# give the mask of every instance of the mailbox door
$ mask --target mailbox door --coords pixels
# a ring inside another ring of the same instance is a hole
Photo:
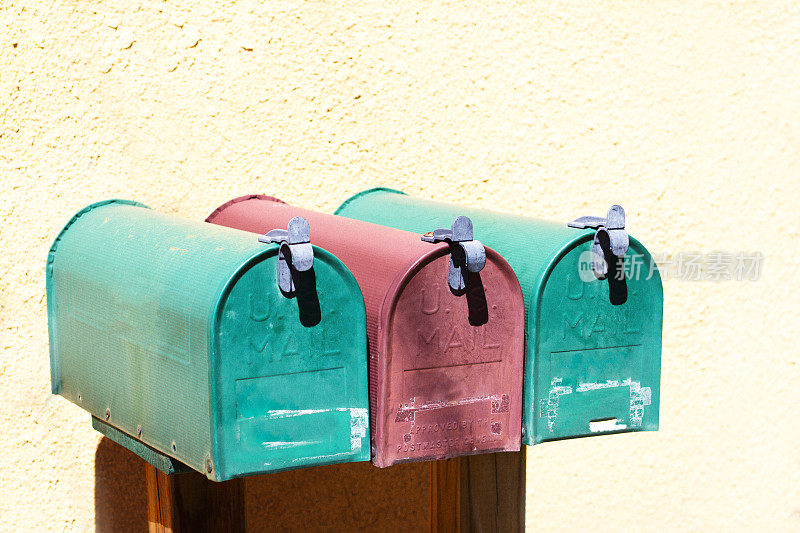
[[[487,250],[487,267],[467,282],[467,293],[461,296],[453,295],[446,278],[449,256],[446,250],[440,250],[436,259],[420,261],[405,275],[397,278],[388,292],[381,313],[380,323],[385,333],[379,341],[378,354],[385,354],[383,370],[387,377],[380,381],[384,388],[380,395],[389,400],[378,414],[377,426],[383,437],[378,461],[380,466],[413,460],[436,459],[479,453],[519,450],[521,435],[522,381],[524,338],[523,303],[514,274],[493,250]]]
[[[354,278],[344,265],[328,252],[315,247],[313,268],[296,279],[296,295],[289,297],[282,295],[277,282],[277,255],[246,265],[234,277],[216,309],[214,344],[219,354],[215,371],[215,410],[223,464],[218,465],[226,477],[342,462],[369,460],[367,355],[366,320],[362,296]]]
[[[312,240],[334,253],[352,271],[364,294],[370,343],[370,376],[371,426],[374,445],[373,461],[378,467],[400,462],[519,448],[524,337],[524,305],[518,283],[509,265],[496,253],[487,249],[487,266],[469,282],[467,294],[457,295],[450,292],[447,278],[449,251],[448,245],[422,243],[420,235],[280,204],[263,197],[249,196],[234,200],[214,212],[208,221],[262,233],[273,227],[283,227],[293,216],[303,216],[312,224]]]
[[[632,239],[625,261],[642,267],[639,273],[630,272],[624,283],[613,280],[597,280],[589,270],[587,276],[580,276],[580,269],[590,267],[591,234],[570,245],[548,271],[535,299],[538,327],[536,334],[536,401],[535,442],[563,438],[632,430],[658,430],[660,363],[663,294],[657,272],[648,280],[653,259],[638,241]],[[624,305],[611,303],[619,300],[621,291],[626,292]]]
[[[526,298],[526,326],[525,403],[523,411],[523,442],[533,444],[546,440],[632,430],[654,430],[658,428],[661,338],[663,299],[660,276],[647,250],[632,237],[625,264],[637,274],[626,280],[627,298],[624,303],[611,304],[609,282],[596,280],[582,282],[578,277],[581,253],[589,249],[594,232],[572,229],[563,224],[414,198],[395,190],[378,188],[359,193],[344,202],[336,212],[342,216],[383,224],[411,231],[420,231],[445,224],[460,213],[473,219],[476,238],[500,252],[514,268]],[[565,331],[563,327],[567,322],[576,326]],[[573,300],[580,289],[581,299]],[[605,332],[591,330],[605,327]]]

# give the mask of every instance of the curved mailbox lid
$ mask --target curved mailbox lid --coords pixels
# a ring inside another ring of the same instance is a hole
[[[305,217],[315,229],[314,240],[334,253],[351,269],[364,294],[370,345],[370,387],[371,425],[374,449],[373,464],[382,467],[400,462],[433,459],[486,452],[519,450],[520,442],[524,307],[520,287],[509,265],[495,252],[487,248],[486,268],[469,279],[466,294],[457,295],[450,291],[448,281],[449,246],[422,242],[420,235],[285,205],[257,197],[241,197],[216,210],[207,221],[256,232],[284,224],[295,215]]]
[[[523,411],[523,440],[527,445],[549,440],[622,431],[658,429],[663,296],[660,275],[648,251],[632,237],[626,259],[627,268],[638,274],[620,284],[612,280],[597,280],[590,274],[585,283],[579,275],[579,266],[592,267],[582,254],[590,251],[594,232],[569,228],[566,223],[557,223],[409,197],[400,191],[379,188],[363,191],[350,198],[335,212],[339,215],[414,231],[444,223],[456,214],[464,214],[473,220],[476,238],[497,250],[514,268],[526,299],[526,328],[525,405]],[[610,301],[612,293],[618,300],[615,304]],[[621,299],[624,288],[628,293]]]
[[[134,452],[152,459],[154,453],[172,457],[215,480],[298,467],[369,459],[365,312],[358,284],[343,264],[323,249],[314,247],[315,288],[288,299],[279,292],[277,278],[277,244],[260,244],[252,234],[160,214],[133,202],[113,200],[93,204],[75,215],[53,243],[47,262],[47,295],[53,390],[99,417]],[[336,308],[346,319],[325,312]]]

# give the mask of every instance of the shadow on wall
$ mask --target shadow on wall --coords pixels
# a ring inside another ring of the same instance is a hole
[[[145,463],[137,456],[125,448],[104,437],[98,445],[95,456],[95,531],[100,532],[133,531],[146,531],[148,527]]]

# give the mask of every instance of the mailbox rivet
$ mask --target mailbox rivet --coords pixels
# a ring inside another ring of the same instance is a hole
[[[108,408],[106,408],[105,413],[105,419],[108,420],[110,419],[110,409]]]
[[[177,447],[175,442],[173,441],[171,444],[172,451],[175,452],[177,451]]]
[[[137,436],[140,437],[142,436],[142,429],[141,425],[137,425]]]
[[[213,471],[213,464],[210,458],[207,458],[206,461],[206,467],[207,473],[211,474]]]

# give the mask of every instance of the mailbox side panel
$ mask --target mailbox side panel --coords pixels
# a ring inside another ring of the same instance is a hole
[[[111,425],[203,473],[212,450],[209,371],[209,335],[211,315],[217,293],[237,267],[265,249],[247,234],[160,214],[128,201],[107,201],[89,206],[76,215],[58,236],[47,259],[47,286],[52,382],[53,390]]]
[[[273,246],[270,256],[244,266],[226,287],[215,314],[215,333],[213,341],[216,353],[215,390],[215,422],[221,445],[215,476],[222,479],[248,474],[343,462],[369,460],[368,396],[366,320],[362,296],[354,277],[341,262],[323,249],[314,246],[314,267],[299,277],[296,296],[286,297],[280,291],[277,280],[277,246]]]

